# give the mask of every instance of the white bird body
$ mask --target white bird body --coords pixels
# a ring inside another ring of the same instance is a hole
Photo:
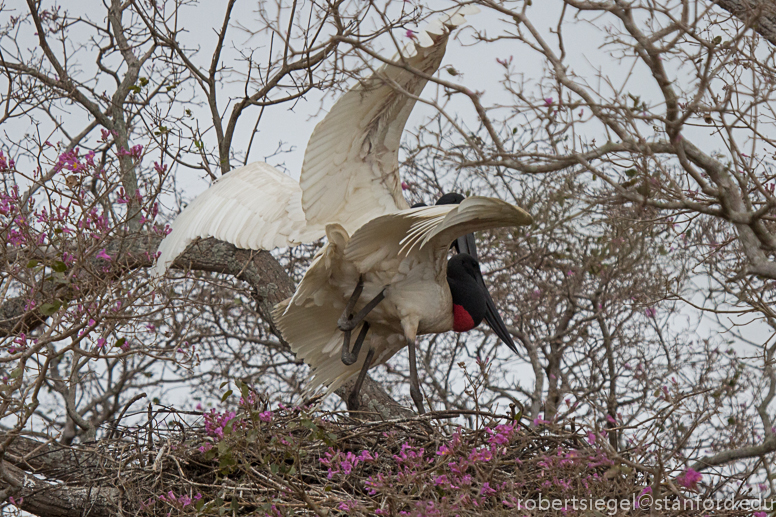
[[[419,335],[452,331],[454,318],[452,295],[447,280],[447,257],[450,243],[460,235],[490,228],[528,224],[532,218],[520,208],[494,198],[469,197],[459,205],[447,205],[410,209],[375,218],[360,228],[350,237],[341,225],[327,225],[328,243],[319,251],[292,298],[278,305],[274,314],[275,323],[292,350],[312,368],[309,391],[325,385],[330,392],[357,375],[363,366],[367,354],[361,354],[355,364],[347,365],[341,361],[342,334],[337,322],[361,277],[364,289],[354,312],[358,311],[383,290],[386,297],[364,318],[370,325],[369,344],[376,351],[370,367],[382,364]]]

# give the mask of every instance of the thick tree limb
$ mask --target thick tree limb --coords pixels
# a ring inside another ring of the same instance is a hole
[[[263,319],[272,325],[271,312],[274,305],[292,295],[295,287],[293,282],[285,270],[269,252],[238,249],[233,245],[211,238],[195,242],[173,263],[173,268],[228,274],[248,283],[253,287],[259,311]],[[109,274],[118,277],[134,269],[151,267],[154,263],[152,259],[161,240],[158,235],[150,234],[140,237],[114,240],[106,244],[106,251],[117,259],[111,264],[113,268]],[[12,298],[0,304],[0,336],[5,336],[23,331],[28,332],[45,322],[45,317],[34,311],[25,311],[26,299]],[[387,418],[395,418],[407,416],[406,410],[402,408],[376,383],[368,377],[364,385],[365,406]],[[99,270],[108,263],[100,259],[93,258],[85,267]],[[39,294],[41,298],[54,295],[55,285]]]
[[[776,4],[771,0],[717,0],[718,5],[738,18],[743,22],[751,25],[753,29],[772,44],[776,46]]]
[[[771,435],[764,440],[762,444],[754,446],[727,450],[714,455],[706,456],[690,467],[697,471],[701,471],[710,467],[727,464],[734,461],[751,458],[757,458],[776,451],[776,435]]]

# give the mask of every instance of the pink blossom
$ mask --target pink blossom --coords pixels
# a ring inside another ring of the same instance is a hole
[[[139,144],[134,146],[127,150],[123,148],[119,148],[118,153],[117,151],[118,156],[127,156],[132,157],[137,159],[141,158],[143,150],[143,146]]]
[[[485,482],[482,486],[480,491],[480,495],[484,496],[488,496],[497,493],[497,491],[490,487],[489,483]]]
[[[259,419],[264,422],[268,423],[272,421],[273,416],[273,412],[268,410],[259,414]]]
[[[6,159],[2,151],[0,151],[0,172],[6,172],[11,169],[15,168],[15,161],[12,159]]]
[[[681,486],[688,489],[695,490],[697,487],[698,482],[700,482],[703,476],[698,472],[691,468],[689,468],[676,478],[677,483]]]
[[[107,254],[105,249],[103,248],[96,256],[96,258],[98,258],[109,261],[113,261],[112,260],[111,256]]]
[[[652,307],[647,307],[644,312],[647,317],[650,318],[655,318],[656,316],[656,309]]]
[[[545,106],[549,107],[553,105],[554,99],[551,97],[547,98],[545,98],[544,101]]]

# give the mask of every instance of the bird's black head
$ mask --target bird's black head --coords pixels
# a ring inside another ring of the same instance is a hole
[[[500,339],[517,354],[517,349],[505,325],[498,312],[484,282],[477,260],[469,254],[459,253],[448,260],[447,279],[453,300],[454,323],[453,330],[463,332],[470,330],[478,325],[484,319]]]
[[[464,196],[458,193],[445,193],[437,200],[436,205],[456,204],[460,204],[465,198]]]
[[[460,237],[453,242],[451,247],[454,247],[459,254],[465,253],[470,255],[476,259],[477,255],[476,245],[475,241],[474,234],[470,233]],[[436,203],[436,205],[459,204],[466,198],[462,194],[456,193],[447,193],[442,195]]]

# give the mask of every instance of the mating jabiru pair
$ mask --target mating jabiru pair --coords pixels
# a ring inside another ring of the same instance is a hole
[[[311,367],[309,391],[326,385],[328,394],[352,378],[358,378],[347,404],[352,410],[357,406],[358,392],[368,369],[384,362],[405,346],[409,346],[411,394],[419,412],[424,412],[415,359],[415,338],[421,334],[471,330],[484,318],[503,341],[517,351],[488,293],[477,262],[472,232],[492,228],[530,224],[531,218],[524,210],[495,198],[444,196],[436,206],[410,208],[403,196],[398,169],[398,152],[402,130],[428,76],[433,75],[440,65],[451,29],[465,22],[464,15],[477,11],[470,7],[448,12],[418,33],[396,59],[347,92],[316,127],[307,146],[299,184],[265,163],[254,163],[225,174],[181,213],[172,225],[172,233],[161,243],[157,271],[160,275],[194,238],[212,236],[243,248],[269,249],[311,242],[325,235],[328,242],[319,250],[292,297],[275,307],[274,323],[295,354]],[[454,242],[460,253],[447,261],[450,245]],[[351,335],[357,336],[351,350]],[[359,353],[366,342],[367,353]]]

